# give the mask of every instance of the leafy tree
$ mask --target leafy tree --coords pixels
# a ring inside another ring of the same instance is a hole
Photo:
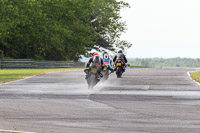
[[[1,58],[5,57],[18,58],[47,59],[45,60],[78,60],[81,55],[87,55],[89,50],[103,48],[113,50],[119,48],[123,49],[132,45],[127,42],[119,40],[121,33],[125,31],[125,23],[121,21],[120,12],[121,9],[130,6],[128,4],[122,1],[110,0],[22,0],[18,1],[14,0],[0,0],[0,46]]]

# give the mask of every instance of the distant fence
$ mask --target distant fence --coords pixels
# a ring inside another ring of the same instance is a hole
[[[85,63],[79,62],[75,62],[59,61],[37,61],[29,59],[0,59],[0,69],[7,69],[24,68],[63,68],[80,67],[84,67],[85,65]]]

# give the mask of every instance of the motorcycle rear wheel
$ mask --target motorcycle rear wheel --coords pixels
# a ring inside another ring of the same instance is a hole
[[[122,78],[122,72],[123,74],[122,69],[121,67],[120,67],[118,67],[116,72],[117,78]]]
[[[98,80],[97,81],[97,76],[93,74],[91,74],[87,80],[88,85],[88,89],[93,89],[96,84],[97,84]]]

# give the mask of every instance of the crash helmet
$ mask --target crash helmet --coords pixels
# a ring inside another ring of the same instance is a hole
[[[103,59],[109,59],[109,54],[106,52],[104,52],[103,55]]]
[[[122,50],[119,50],[118,53],[123,53]]]
[[[96,51],[94,54],[93,52],[93,56],[99,56],[99,55]]]

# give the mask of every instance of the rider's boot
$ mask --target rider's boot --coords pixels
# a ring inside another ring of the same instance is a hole
[[[111,68],[110,70],[112,74],[115,70]]]
[[[103,74],[101,72],[100,75],[101,79],[103,76]]]
[[[103,76],[104,75],[100,72],[98,75],[98,79],[100,80]]]
[[[88,69],[85,69],[84,72],[86,73],[85,78],[86,79],[88,79]]]
[[[89,77],[86,75],[85,78],[86,79]]]

